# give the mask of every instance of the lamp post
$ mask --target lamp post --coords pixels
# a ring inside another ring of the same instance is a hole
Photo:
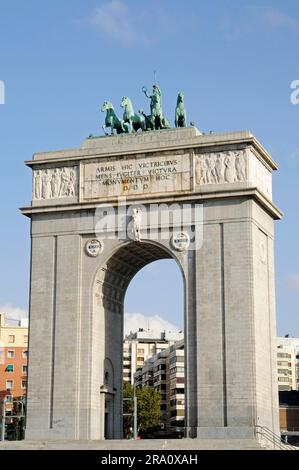
[[[135,386],[134,389],[134,395],[133,399],[134,411],[133,409],[134,417],[134,426],[133,430],[134,434],[134,440],[138,439],[137,438],[137,397],[135,395]]]
[[[133,414],[133,439],[136,440],[137,440],[138,432],[138,411],[137,406],[138,400],[136,394],[136,386],[135,381],[134,379],[133,386],[133,398],[123,398],[124,401],[128,401],[133,399],[133,413],[123,413],[123,416],[132,416]],[[140,377],[141,379],[142,381],[142,377]],[[132,428],[129,429],[132,430]]]
[[[1,441],[4,441],[5,439],[5,429],[6,411],[6,399],[4,398],[2,402],[2,414],[1,431]]]
[[[134,412],[133,410],[134,416],[134,429],[133,427],[134,435],[134,439],[137,440],[138,430],[138,418],[137,401],[136,390],[136,386],[138,382],[142,381],[142,374],[135,382],[135,378],[134,376],[133,391],[133,396]]]

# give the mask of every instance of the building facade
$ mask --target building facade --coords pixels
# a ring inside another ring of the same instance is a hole
[[[136,387],[147,386],[152,386],[160,393],[161,399],[161,411],[160,430],[161,434],[165,433],[169,435],[183,434],[185,423],[185,396],[184,351],[184,340],[182,339],[172,345],[157,354],[146,361],[141,369],[136,372],[134,377]]]
[[[293,338],[286,336],[288,337],[277,337],[277,365],[278,387],[279,391],[284,391],[299,390],[299,338]]]
[[[140,328],[137,332],[132,332],[128,335],[125,338],[123,346],[123,381],[130,381],[132,385],[134,382],[134,375],[137,370],[143,367],[145,361],[159,353],[175,342],[183,338],[183,333],[174,331],[162,331],[162,332],[151,330],[145,330]]]
[[[13,402],[20,400],[26,395],[27,385],[27,368],[28,346],[28,319],[20,320],[17,325],[9,324],[4,313],[0,313],[0,401],[6,400],[6,413],[8,416],[12,413],[13,407]]]

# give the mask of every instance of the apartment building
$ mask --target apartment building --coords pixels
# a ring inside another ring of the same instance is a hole
[[[165,433],[171,435],[184,434],[185,396],[184,361],[184,340],[181,339],[170,346],[147,360],[141,369],[137,370],[134,377],[136,387],[147,386],[152,386],[161,394],[161,407],[160,434]]]
[[[123,345],[123,381],[129,381],[132,385],[134,382],[134,375],[137,370],[143,367],[145,361],[154,356],[179,340],[183,338],[183,333],[174,331],[163,331],[161,332],[148,329],[146,330],[141,328],[136,332],[132,332],[126,336]]]
[[[292,338],[288,336],[284,337],[277,337],[277,365],[278,387],[279,391],[284,391],[299,390],[299,338]]]
[[[0,313],[0,401],[6,400],[6,412],[8,416],[12,412],[14,400],[19,400],[26,395],[27,385],[27,368],[28,346],[28,320],[26,319],[19,321],[15,324],[5,317],[5,313]]]

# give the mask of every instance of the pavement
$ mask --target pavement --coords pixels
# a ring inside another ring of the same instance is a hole
[[[256,439],[165,439],[145,439],[143,440],[115,440],[93,441],[31,441],[27,440],[19,441],[8,441],[0,442],[0,451],[3,450],[98,450],[102,451],[109,450],[122,450],[126,451],[145,450],[264,450]]]

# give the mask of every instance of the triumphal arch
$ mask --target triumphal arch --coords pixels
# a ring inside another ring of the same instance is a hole
[[[272,201],[272,172],[278,168],[270,155],[254,136],[247,131],[203,135],[195,126],[186,127],[185,121],[172,130],[156,117],[139,131],[134,133],[134,122],[121,123],[119,128],[111,126],[113,135],[87,138],[81,147],[35,154],[27,164],[33,172],[32,204],[21,211],[31,219],[30,341],[26,439],[87,439],[122,438],[122,353],[124,296],[131,279],[142,267],[158,259],[173,258],[181,270],[184,287],[185,375],[185,424],[187,436],[201,438],[253,437],[257,426],[264,426],[277,433],[279,429],[275,347],[274,221],[282,216]]]

